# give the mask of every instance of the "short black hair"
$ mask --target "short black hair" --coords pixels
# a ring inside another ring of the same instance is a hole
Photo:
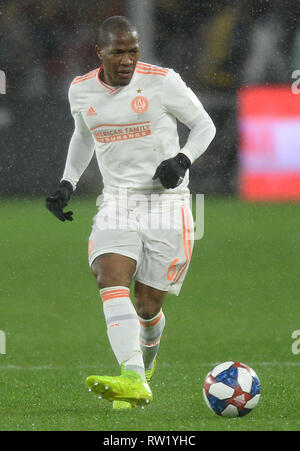
[[[99,44],[102,48],[108,43],[110,34],[113,34],[120,31],[123,32],[137,32],[136,28],[130,21],[127,17],[123,16],[111,16],[105,20],[100,26],[98,36]]]

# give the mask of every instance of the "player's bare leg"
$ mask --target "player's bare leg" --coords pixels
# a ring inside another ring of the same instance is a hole
[[[135,283],[134,296],[135,294],[135,303],[137,312],[140,317],[146,320],[148,320],[152,318],[159,313],[162,307],[163,302],[167,293],[166,291],[162,291],[137,281]]]
[[[145,367],[145,372],[148,383],[152,377],[155,370],[156,361],[155,359],[159,349],[160,341],[165,325],[165,317],[162,308],[163,302],[167,293],[166,291],[162,291],[139,282],[135,282],[135,302],[136,308],[140,321],[140,344],[143,355],[143,359]]]
[[[117,286],[124,286],[129,288],[132,277],[135,271],[136,265],[136,261],[128,257],[118,254],[112,253],[108,253],[100,256],[95,259],[91,266],[91,270],[96,278],[99,290],[110,287]]]
[[[90,389],[100,396],[111,401],[126,401],[133,405],[144,405],[152,401],[152,393],[146,381],[142,352],[140,346],[140,327],[138,315],[130,299],[130,293],[129,286],[136,267],[136,260],[117,254],[104,254],[96,259],[91,266],[92,271],[96,278],[103,303],[103,309],[107,325],[107,331],[110,343],[118,362],[123,368],[121,376],[114,377],[108,376],[91,376],[87,378],[86,383]]]

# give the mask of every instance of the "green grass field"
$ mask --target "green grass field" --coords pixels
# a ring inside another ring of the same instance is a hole
[[[93,216],[96,212],[95,199],[73,197],[70,207],[75,213],[74,223],[61,223],[45,209],[43,199],[0,200],[1,261],[0,266],[0,329],[6,333],[6,354],[0,356],[0,430],[52,430],[127,431],[300,430],[300,356],[292,353],[292,331],[300,329],[299,287],[300,213],[298,204],[246,204],[234,199],[207,199],[205,203],[205,234],[202,240],[196,242],[191,266],[180,297],[168,296],[164,306],[166,325],[159,355],[157,372],[152,382],[154,401],[148,408],[121,412],[112,411],[110,403],[99,400],[87,391],[83,380],[92,373],[115,374],[119,369],[109,346],[98,290],[87,263],[87,243]],[[224,419],[210,412],[202,398],[202,385],[207,372],[216,364],[227,360],[238,360],[252,366],[260,378],[262,389],[261,402],[251,414],[239,419]]]

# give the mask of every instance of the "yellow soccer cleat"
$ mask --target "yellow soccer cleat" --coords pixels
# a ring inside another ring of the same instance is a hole
[[[122,401],[113,401],[113,410],[124,410],[131,409],[135,407],[135,405],[133,405],[128,402]]]
[[[133,371],[127,370],[120,376],[111,377],[113,376],[89,376],[86,380],[86,384],[91,392],[92,391],[97,395],[99,399],[103,398],[109,401],[120,401],[128,403],[132,406],[139,406],[143,407],[151,402],[153,398],[152,393],[147,381],[142,380],[139,374]]]
[[[149,384],[154,374],[156,367],[156,359],[154,359],[153,364],[153,365],[152,369],[146,370],[145,372],[146,380]]]
[[[132,406],[130,403],[122,401],[114,401],[113,404],[113,409],[116,410],[123,410],[130,409],[136,406]],[[148,370],[145,371],[145,374],[147,383],[149,383],[153,376],[156,368],[156,358],[153,363],[153,365],[152,369]],[[124,372],[124,364],[122,364],[121,367],[121,374],[125,373]]]

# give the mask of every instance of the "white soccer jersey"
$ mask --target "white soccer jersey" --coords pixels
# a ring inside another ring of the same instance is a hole
[[[188,194],[188,171],[182,184],[173,190],[164,189],[159,180],[151,180],[157,167],[164,160],[175,156],[178,152],[183,151],[192,161],[204,151],[214,136],[213,123],[196,96],[186,85],[178,74],[173,70],[138,62],[133,76],[128,86],[112,87],[105,84],[100,78],[101,67],[74,79],[69,89],[69,100],[75,123],[75,131],[70,145],[63,179],[68,181],[75,187],[95,151],[104,186],[104,193],[116,194],[121,187],[142,193],[173,193]],[[176,119],[192,128],[196,118],[201,118],[201,140],[197,134],[180,150]],[[209,137],[203,136],[210,129]]]

